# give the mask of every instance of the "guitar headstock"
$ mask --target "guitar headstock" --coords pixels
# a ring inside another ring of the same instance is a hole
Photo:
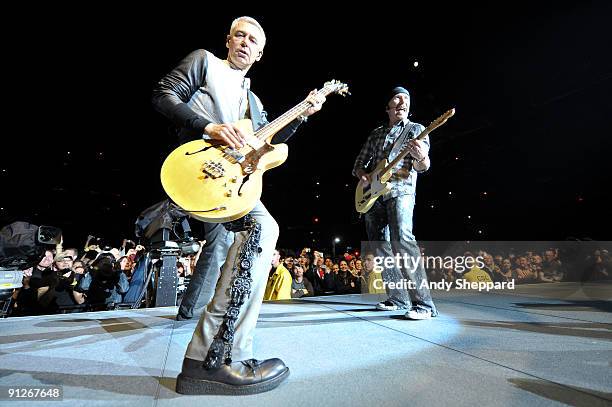
[[[330,80],[332,81],[325,82],[323,89],[324,90],[326,90],[328,94],[335,93],[336,93],[342,96],[350,95],[350,92],[348,90],[348,85],[339,81],[335,80]]]
[[[455,109],[453,108],[447,111],[432,122],[428,127],[434,129],[442,125],[443,124],[451,117],[455,114]]]

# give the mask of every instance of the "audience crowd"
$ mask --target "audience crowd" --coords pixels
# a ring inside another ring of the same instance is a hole
[[[101,243],[90,235],[83,249],[65,248],[60,244],[53,250],[48,250],[38,265],[24,271],[22,287],[15,289],[3,316],[19,316],[117,309],[128,306],[134,308],[148,306],[147,296],[125,295],[132,289],[142,291],[143,284],[132,284],[135,270],[149,259],[154,268],[158,260],[150,258],[146,248],[126,239],[116,248]],[[478,257],[483,260],[472,268],[459,270],[451,265],[434,263],[426,268],[428,279],[433,282],[444,281],[453,282],[461,278],[469,281],[513,282],[517,284],[550,283],[578,281],[612,280],[612,260],[607,249],[598,249],[579,256],[566,255],[555,247],[542,250],[515,251],[511,250],[501,252],[483,250],[463,253],[465,257]],[[312,296],[343,294],[385,294],[380,273],[372,253],[346,252],[336,258],[321,251],[306,247],[299,251],[275,249],[264,300],[287,300]],[[200,254],[178,257],[176,266],[177,278],[177,297],[179,302],[187,286]]]

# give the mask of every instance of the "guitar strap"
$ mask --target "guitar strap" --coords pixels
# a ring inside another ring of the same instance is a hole
[[[249,88],[248,93],[248,99],[250,119],[251,119],[254,131],[258,130],[266,124],[266,122],[263,118],[263,116],[255,99],[253,92]]]
[[[405,126],[398,138],[394,144],[389,154],[388,160],[391,161],[401,153],[403,145],[410,139],[410,135],[412,127],[413,127],[413,123],[409,121]]]

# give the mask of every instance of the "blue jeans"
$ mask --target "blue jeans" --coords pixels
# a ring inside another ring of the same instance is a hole
[[[375,246],[375,256],[394,257],[397,253],[401,256],[407,255],[411,259],[421,259],[420,250],[412,233],[415,198],[415,194],[406,194],[383,201],[382,197],[378,199],[365,216],[366,231],[369,239]],[[394,267],[384,267],[382,273],[383,279],[389,299],[394,304],[404,308],[416,307],[431,310],[433,315],[438,315],[437,309],[434,304],[428,287],[420,288],[423,281],[428,282],[422,262],[418,260],[418,266],[413,269],[409,269]],[[414,281],[416,289],[406,289],[399,287],[389,288],[388,283],[401,283],[403,279]]]
[[[222,224],[214,223],[204,223],[204,238],[206,241],[197,262],[188,287],[184,295],[179,308],[179,312],[183,317],[190,318],[194,317],[194,312],[200,314],[213,297],[220,274],[221,267],[224,263],[230,247],[234,239],[234,233],[227,230]]]

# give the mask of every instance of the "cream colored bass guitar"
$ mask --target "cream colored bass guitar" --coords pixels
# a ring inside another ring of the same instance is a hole
[[[262,177],[265,171],[278,166],[286,161],[288,154],[287,144],[270,144],[272,137],[289,123],[304,113],[311,105],[304,101],[254,133],[251,120],[245,119],[234,124],[246,138],[245,146],[237,150],[213,141],[195,140],[182,145],[171,152],[162,165],[161,174],[162,186],[172,201],[196,218],[208,222],[217,223],[235,220],[245,215],[253,209],[262,194]],[[344,95],[349,92],[347,85],[337,81],[325,82],[325,86],[317,93],[326,96],[333,93]]]
[[[409,153],[405,147],[390,164],[387,159],[381,160],[369,174],[371,181],[366,187],[361,179],[356,187],[355,198],[355,207],[358,213],[366,213],[372,207],[379,196],[383,195],[391,190],[391,185],[389,181],[397,164]],[[416,139],[421,140],[434,130],[446,122],[455,113],[455,109],[450,109],[431,123],[424,131],[419,134]]]

